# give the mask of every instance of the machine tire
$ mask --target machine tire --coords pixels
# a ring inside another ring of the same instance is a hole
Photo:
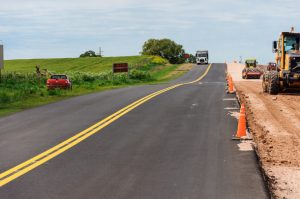
[[[263,76],[262,87],[264,93],[267,93],[268,91],[268,84],[267,84],[265,76]]]
[[[269,80],[268,86],[268,90],[269,94],[275,95],[278,94],[279,90],[279,83],[278,72],[276,71],[270,71],[269,73],[268,82]]]
[[[245,73],[246,71],[245,67],[242,71],[242,79],[245,79],[246,77]]]

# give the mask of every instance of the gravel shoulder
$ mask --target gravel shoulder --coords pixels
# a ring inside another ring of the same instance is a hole
[[[243,67],[241,64],[228,64],[227,69],[233,78],[234,84],[238,94],[242,102],[245,103],[247,110],[247,117],[248,123],[254,138],[255,145],[263,170],[265,173],[274,198],[300,198],[300,124],[300,93],[285,93],[274,96],[269,95],[262,92],[261,80],[246,80],[242,79],[241,74]]]

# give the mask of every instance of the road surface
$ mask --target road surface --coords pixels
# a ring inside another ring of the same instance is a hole
[[[0,198],[19,199],[90,198],[117,199],[163,199],[167,198],[178,199],[221,198],[225,199],[242,198],[268,198],[262,178],[253,151],[239,151],[237,142],[230,140],[237,127],[237,120],[228,114],[228,108],[238,108],[238,104],[235,100],[231,100],[234,96],[225,93],[225,64],[212,64],[208,73],[201,81],[188,84],[182,84],[196,79],[204,73],[208,66],[196,66],[188,73],[177,80],[167,84],[152,85],[123,88],[74,98],[25,111],[0,119],[0,173],[3,173],[73,136],[138,99],[157,91],[177,84],[181,85],[146,101],[99,131],[60,154],[18,177],[0,187]],[[0,183],[7,177],[0,177]]]

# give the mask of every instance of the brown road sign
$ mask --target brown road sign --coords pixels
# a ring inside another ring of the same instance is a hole
[[[190,55],[188,54],[184,54],[184,58],[186,59],[190,58]]]
[[[127,72],[129,71],[128,67],[128,63],[114,63],[113,66],[113,72],[116,73]]]

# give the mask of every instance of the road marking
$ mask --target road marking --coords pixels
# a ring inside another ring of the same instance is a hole
[[[239,110],[241,108],[233,107],[227,107],[223,109],[227,110]]]
[[[224,98],[223,101],[237,101],[237,99],[235,98]]]
[[[150,94],[132,103],[102,120],[88,128],[75,135],[68,139],[49,149],[30,159],[0,174],[0,187],[1,187],[21,176],[61,154],[94,134],[99,132],[102,129],[118,119],[129,112],[142,104],[159,95],[168,91],[184,85],[192,84],[197,82],[203,79],[207,75],[212,65],[211,63],[200,77],[193,81],[185,83],[177,84]]]
[[[225,82],[201,82],[201,84],[216,84],[225,85]],[[199,84],[200,84],[200,83],[199,82]]]
[[[254,151],[252,144],[252,141],[243,141],[237,144],[238,148],[239,146],[239,151]]]

